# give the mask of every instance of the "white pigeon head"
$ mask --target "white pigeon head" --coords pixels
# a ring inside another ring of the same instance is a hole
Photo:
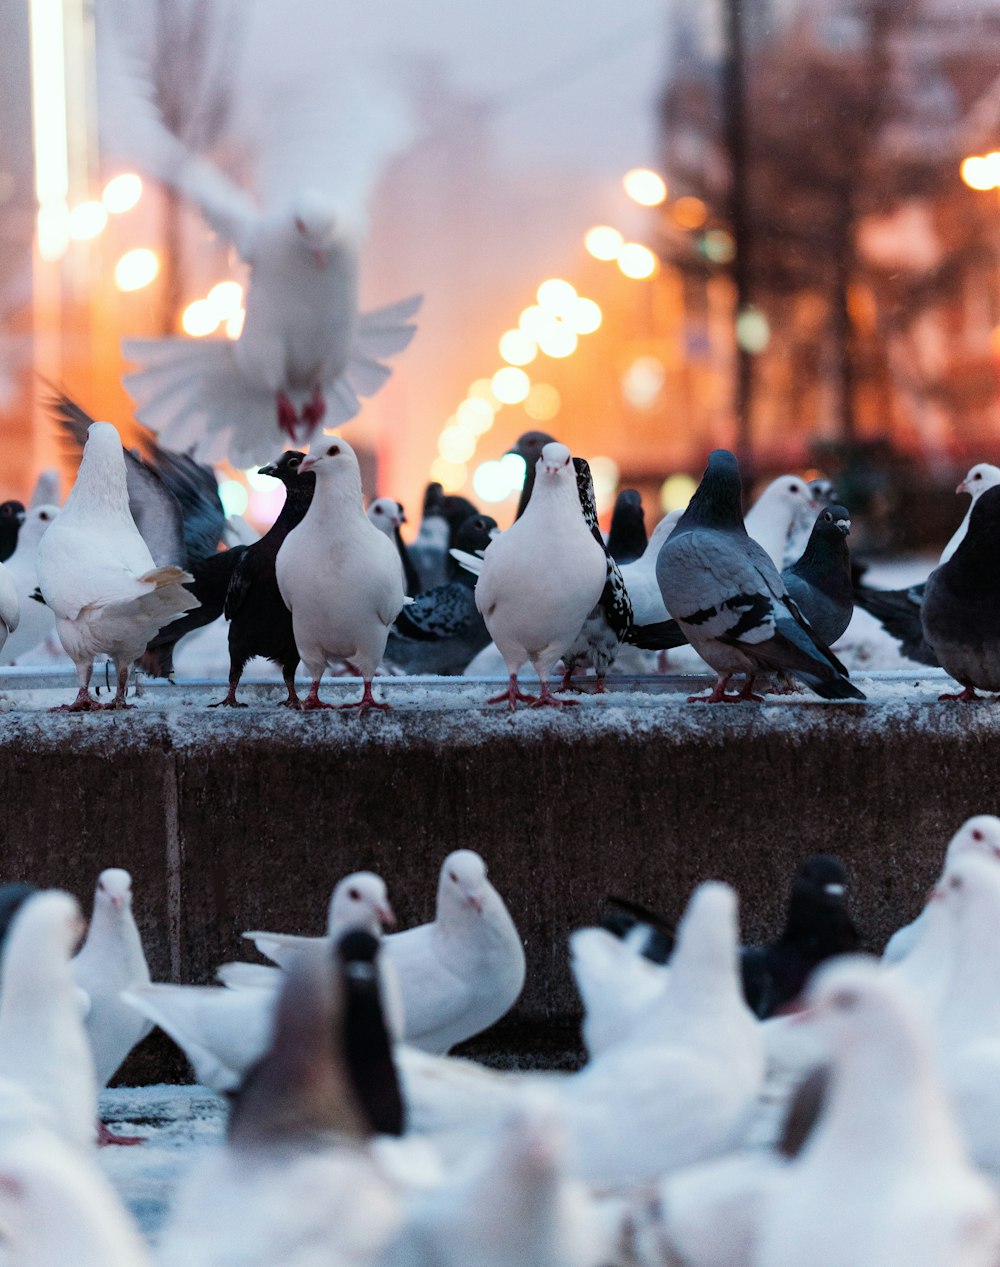
[[[60,513],[60,507],[52,504],[42,504],[28,509],[24,514],[24,518],[18,536],[18,549],[23,545],[30,547],[36,545],[50,525]]]
[[[118,868],[109,868],[100,872],[95,891],[95,906],[118,913],[131,909],[132,897],[132,877],[126,870]]]
[[[379,937],[382,931],[396,927],[396,919],[389,901],[385,883],[376,873],[364,871],[350,874],[339,881],[332,893],[328,913],[327,935],[335,936],[348,929],[361,929]]]
[[[321,436],[316,446],[301,463],[299,467],[299,475],[311,470],[317,471],[317,479],[352,472],[356,478],[360,480],[360,470],[355,452],[347,442],[338,436],[329,437]]]
[[[407,521],[401,505],[392,498],[383,497],[374,500],[368,507],[367,516],[371,522],[388,536],[392,536],[395,530]]]
[[[7,963],[16,956],[39,965],[68,962],[85,929],[85,923],[78,904],[72,896],[60,890],[46,890],[32,896],[20,907],[11,924],[3,949],[5,972]]]
[[[1000,909],[1000,872],[992,859],[967,851],[949,861],[931,896],[931,900],[942,904],[954,921],[964,923],[971,918],[980,918],[984,928],[992,939]]]
[[[356,241],[363,235],[363,227],[356,214],[350,215],[342,204],[335,199],[314,189],[299,190],[292,203],[292,219],[296,231],[318,268],[326,268],[331,250],[345,242]]]
[[[759,503],[780,505],[791,513],[801,513],[818,509],[818,505],[814,499],[809,484],[799,476],[791,475],[782,475],[770,483],[760,496]]]
[[[437,898],[439,907],[443,904],[454,907],[469,907],[478,914],[483,913],[485,896],[488,886],[486,864],[478,854],[470,850],[459,850],[449,854],[442,865]]]
[[[1000,818],[992,815],[977,815],[967,820],[955,834],[949,843],[946,854],[945,867],[954,859],[968,853],[979,853],[991,859],[1000,858]]]
[[[827,1036],[836,1053],[870,1043],[875,1035],[891,1036],[903,1027],[913,1030],[916,1026],[915,1007],[909,1004],[907,987],[894,974],[886,973],[875,958],[862,955],[841,956],[816,969],[806,992],[810,1020]]]
[[[111,423],[94,421],[89,427],[80,467],[64,508],[64,513],[71,510],[98,513],[114,512],[128,514],[130,519],[125,460],[119,433]]]
[[[979,463],[970,468],[963,481],[959,483],[956,489],[957,494],[966,493],[970,494],[974,502],[984,491],[1000,483],[1000,467],[987,463]]]
[[[735,891],[727,884],[715,880],[699,884],[692,895],[677,928],[677,944],[671,960],[672,969],[681,964],[692,967],[699,973],[735,972],[738,947],[738,903]]]
[[[567,475],[575,481],[576,475],[570,450],[563,444],[553,441],[544,446],[536,465],[536,477],[565,478]]]

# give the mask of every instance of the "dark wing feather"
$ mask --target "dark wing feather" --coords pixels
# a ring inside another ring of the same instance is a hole
[[[252,586],[254,578],[254,557],[247,548],[237,562],[227,589],[224,603],[223,614],[226,620],[231,621],[239,610]]]
[[[398,636],[418,641],[436,641],[457,636],[465,631],[476,614],[474,590],[459,582],[451,582],[428,591],[403,608],[393,625],[393,630]]]
[[[177,499],[183,516],[183,533],[189,564],[215,553],[222,538],[225,524],[225,513],[218,491],[218,483],[211,467],[197,461],[188,454],[176,453],[162,448],[152,439],[148,447],[152,466],[165,485]]]

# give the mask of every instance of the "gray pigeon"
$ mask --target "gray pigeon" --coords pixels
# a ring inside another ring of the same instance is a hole
[[[692,696],[691,701],[714,702],[761,699],[753,694],[754,678],[764,672],[784,672],[801,681],[824,699],[866,698],[849,680],[843,666],[804,621],[766,551],[747,535],[741,512],[741,482],[736,457],[725,449],[712,452],[700,486],[658,556],[656,572],[664,603],[695,650],[716,670],[719,679],[709,697]],[[741,672],[747,677],[738,696],[727,696],[725,688],[732,676]]]
[[[412,674],[459,675],[491,639],[475,601],[476,575],[458,567],[452,580],[421,593],[400,612],[390,630],[384,660]],[[499,528],[492,517],[477,514],[466,520],[455,537],[456,548],[471,554],[479,554],[487,547]]]
[[[976,700],[976,687],[991,692],[1000,692],[1000,575],[997,570],[997,559],[1000,552],[1000,486],[983,492],[972,508],[967,533],[951,558],[932,572],[926,583],[920,612],[924,636],[942,667],[960,682],[963,688],[960,694],[941,694],[941,700]]]
[[[851,525],[849,512],[842,505],[834,504],[819,513],[801,558],[780,573],[787,591],[816,634],[828,645],[835,643],[849,626],[854,605],[850,557],[847,540]]]

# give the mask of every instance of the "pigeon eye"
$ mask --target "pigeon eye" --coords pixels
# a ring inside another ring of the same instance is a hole
[[[974,829],[971,834],[972,834],[972,839],[976,841],[982,841],[984,838],[982,831],[978,829]]]
[[[328,448],[327,452],[327,456],[335,456],[339,455],[340,451],[339,446],[333,445]]]
[[[973,478],[975,479],[973,480],[980,480],[982,477],[981,473],[977,473]]]
[[[360,891],[356,888],[352,888],[348,892],[348,896],[354,901],[361,901],[361,896]]]
[[[289,459],[287,465],[291,468],[297,467],[300,463],[300,459],[296,457]]]
[[[789,490],[792,494],[796,494],[801,490],[797,484],[793,484],[789,486]]]
[[[449,879],[454,883],[458,884],[458,879],[457,874],[453,871],[449,871]]]
[[[374,513],[378,515],[383,514],[383,509],[379,506],[374,507]]]

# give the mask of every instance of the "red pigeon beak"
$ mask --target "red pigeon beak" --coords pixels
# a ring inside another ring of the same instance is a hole
[[[319,458],[311,456],[307,456],[301,463],[298,469],[299,474],[312,469],[316,464]]]
[[[123,910],[125,905],[125,899],[123,895],[117,894],[116,895],[112,895],[110,900],[113,908],[117,911]]]
[[[397,920],[391,907],[387,904],[377,908],[376,913],[382,927],[384,931],[390,931],[397,926]]]
[[[959,483],[956,489],[956,494],[968,493],[970,491],[967,483],[964,479],[961,483]]]
[[[480,916],[483,912],[483,899],[478,896],[471,895],[467,898],[469,904]]]

